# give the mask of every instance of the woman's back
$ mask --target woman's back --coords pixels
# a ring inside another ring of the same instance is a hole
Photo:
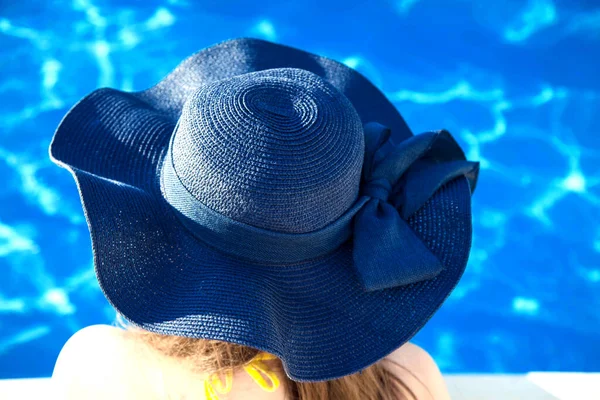
[[[93,325],[77,332],[67,341],[58,358],[53,374],[54,387],[59,393],[58,399],[173,399],[202,399],[205,393],[203,376],[188,369],[180,362],[162,355],[150,348],[144,342],[132,340],[121,329],[106,325]],[[251,379],[240,370],[233,377],[233,389],[228,395],[218,397],[230,399],[255,398],[269,400],[284,400],[282,387],[272,393],[266,392],[256,385],[251,385]]]
[[[201,373],[191,371],[182,363],[158,353],[144,342],[134,340],[121,329],[106,325],[94,325],[82,329],[72,336],[63,348],[57,361],[52,378],[59,399],[145,399],[149,400],[170,399],[206,399],[204,379]],[[423,349],[411,343],[407,343],[386,357],[385,366],[405,384],[416,399],[428,399],[443,400],[449,398],[443,379],[435,363]],[[261,400],[286,400],[286,386],[289,382],[278,361],[261,361],[268,366],[272,374],[276,374],[280,385],[274,392],[265,391],[245,370],[236,371],[233,376],[231,390],[226,394],[219,394],[219,399],[238,400],[256,399]],[[268,376],[263,375],[267,382],[271,383]]]

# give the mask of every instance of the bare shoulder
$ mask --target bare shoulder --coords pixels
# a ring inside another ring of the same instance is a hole
[[[127,340],[121,329],[107,325],[92,325],[79,330],[70,337],[62,348],[55,365],[52,377],[53,386],[59,399],[102,399],[106,398],[117,399],[134,398],[133,393],[128,393],[129,389],[133,390],[133,382],[144,378],[130,372],[135,371],[141,371],[137,364],[137,358],[132,356],[135,350]],[[138,391],[140,385],[134,385]]]
[[[422,348],[412,343],[407,342],[385,358],[391,362],[386,364],[389,370],[401,379],[410,389],[415,395],[418,400],[426,399],[445,400],[451,400],[443,377],[436,363],[429,353]]]
[[[106,349],[107,344],[113,346],[118,345],[120,338],[120,334],[115,327],[104,325],[92,325],[79,330],[72,335],[63,346],[60,352],[55,365],[53,373],[53,377],[59,374],[65,373],[68,370],[72,370],[74,366],[80,366],[87,363],[92,357],[109,353],[106,351],[97,351],[101,348]]]
[[[74,333],[67,341],[63,347],[63,349],[71,347],[71,346],[96,342],[114,342],[124,339],[123,331],[116,327],[108,325],[98,324],[85,327]]]
[[[85,365],[93,360],[97,363],[110,356],[114,356],[115,352],[110,352],[116,348],[123,349],[125,345],[124,335],[120,329],[107,325],[92,325],[81,329],[73,334],[63,346],[56,362],[53,375],[63,372],[74,365],[80,366]]]

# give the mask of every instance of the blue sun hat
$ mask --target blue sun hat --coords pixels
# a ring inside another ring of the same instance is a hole
[[[413,136],[399,113],[380,91],[360,73],[336,61],[293,48],[256,39],[235,39],[209,47],[189,57],[154,87],[133,94],[109,88],[97,89],[78,102],[60,122],[50,146],[51,159],[74,174],[91,237],[95,270],[102,291],[113,307],[131,323],[154,333],[220,340],[249,346],[274,354],[282,360],[287,375],[295,381],[319,381],[337,378],[360,371],[388,355],[418,332],[444,302],[463,274],[471,246],[471,198],[478,176],[478,163],[469,162],[451,134],[444,130]]]

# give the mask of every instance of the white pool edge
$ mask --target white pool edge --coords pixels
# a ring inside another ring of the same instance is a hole
[[[544,400],[600,400],[600,373],[554,372],[531,372],[526,374],[445,374],[444,377],[450,393],[453,400],[505,400],[509,399]],[[50,378],[25,378],[21,379],[8,379],[0,380],[0,400],[10,400],[49,399],[52,391]]]

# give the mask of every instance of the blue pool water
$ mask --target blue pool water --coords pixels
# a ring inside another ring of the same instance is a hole
[[[470,262],[461,284],[438,313],[414,340],[427,349],[445,372],[522,372],[531,370],[600,371],[600,31],[600,4],[594,1],[540,0],[522,1],[428,0],[346,1],[307,0],[292,2],[265,0],[250,4],[246,1],[136,0],[39,1],[0,2],[0,337],[0,377],[49,376],[61,346],[73,332],[86,325],[112,322],[114,314],[100,291],[93,274],[90,241],[75,186],[69,173],[50,162],[47,151],[53,131],[64,114],[77,100],[97,87],[106,86],[135,91],[150,87],[191,53],[227,38],[253,36],[284,43],[337,59],[367,75],[395,104],[415,133],[444,127],[455,134],[472,159],[482,161],[481,180],[474,198],[474,243]]]

